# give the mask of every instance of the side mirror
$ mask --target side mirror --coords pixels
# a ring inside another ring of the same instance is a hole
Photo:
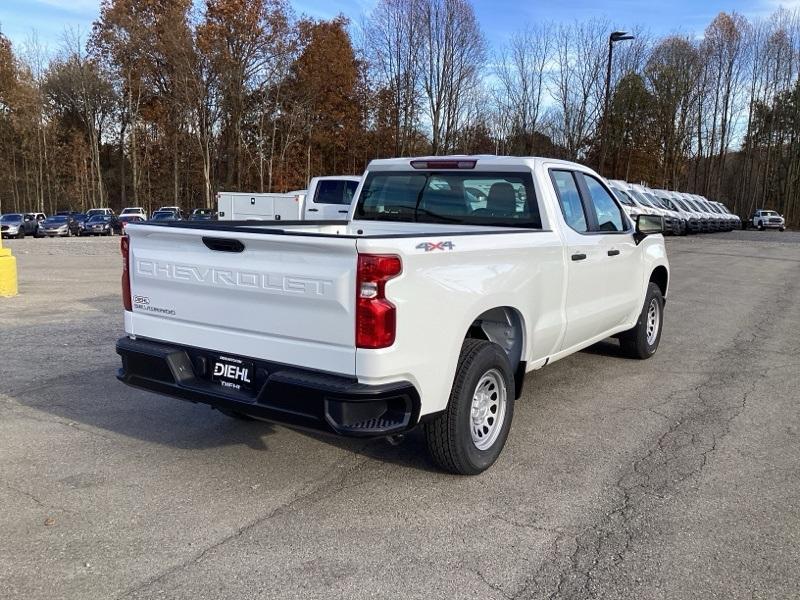
[[[658,234],[663,234],[664,230],[664,220],[662,216],[656,215],[641,214],[636,216],[636,226],[634,235],[634,239],[637,245],[646,237],[649,235]]]

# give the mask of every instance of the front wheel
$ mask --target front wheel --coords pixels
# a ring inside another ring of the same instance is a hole
[[[659,345],[663,324],[663,316],[664,300],[660,289],[655,283],[649,282],[644,304],[636,325],[631,329],[622,333],[619,337],[620,344],[624,354],[632,358],[647,359],[654,355]]]
[[[21,230],[20,230],[17,235],[17,239],[24,239],[25,237],[25,232]]]
[[[757,227],[759,231],[763,231],[764,229],[763,223],[760,220],[757,224]]]
[[[444,470],[460,475],[476,475],[490,467],[499,457],[508,436],[513,415],[514,401],[514,378],[506,353],[499,345],[484,340],[466,339],[462,347],[447,410],[424,427],[429,451],[435,463]]]

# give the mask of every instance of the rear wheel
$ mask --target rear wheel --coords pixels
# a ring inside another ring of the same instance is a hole
[[[623,353],[631,358],[646,359],[654,355],[659,345],[663,324],[663,314],[664,300],[660,289],[655,283],[649,282],[645,302],[636,325],[631,329],[621,334],[619,340]]]
[[[433,421],[426,424],[425,429],[428,448],[435,463],[444,470],[461,475],[476,475],[490,467],[499,457],[508,436],[513,415],[514,401],[514,377],[505,352],[499,345],[484,340],[468,339],[463,343],[447,409]]]

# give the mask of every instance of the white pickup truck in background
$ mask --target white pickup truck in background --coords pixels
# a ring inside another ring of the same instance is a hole
[[[617,336],[624,352],[639,359],[653,356],[659,344],[669,277],[661,216],[639,215],[632,221],[598,175],[580,164],[540,158],[458,157],[377,160],[370,163],[347,223],[321,224],[190,222],[131,224],[122,242],[125,337],[116,344],[123,363],[117,377],[130,385],[190,401],[208,404],[229,415],[262,419],[344,435],[370,437],[398,435],[421,424],[434,462],[451,473],[476,474],[491,466],[505,445],[524,375],[608,337]]]
[[[278,220],[283,221],[318,220],[345,220],[361,179],[357,176],[328,176],[312,178],[307,190],[300,190],[284,193],[265,193],[221,192],[217,193],[218,219],[224,221]]]

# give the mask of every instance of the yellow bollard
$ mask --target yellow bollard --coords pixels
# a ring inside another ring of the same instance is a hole
[[[0,237],[0,297],[9,297],[16,296],[18,292],[16,258],[11,254],[11,250],[7,248],[3,248],[2,241],[2,237]]]

